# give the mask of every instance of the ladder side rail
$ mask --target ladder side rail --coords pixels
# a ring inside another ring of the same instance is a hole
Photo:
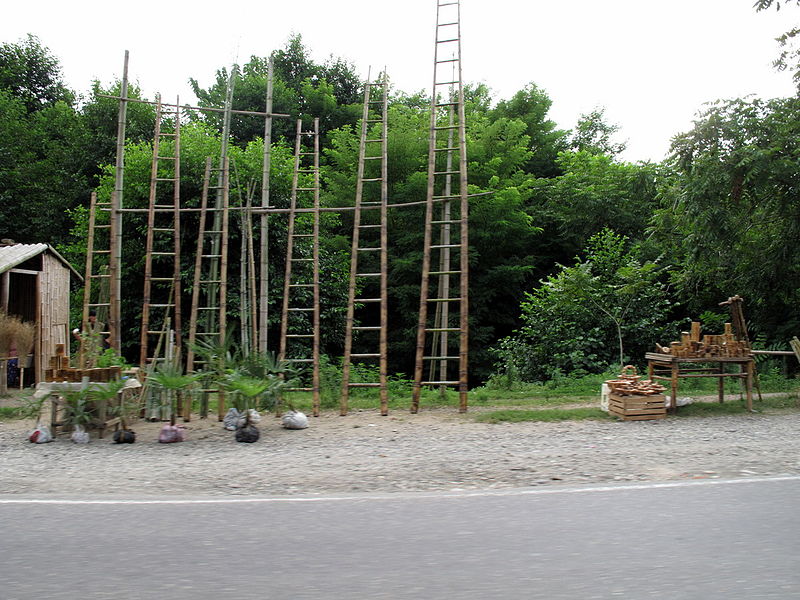
[[[313,416],[319,416],[320,408],[320,293],[319,266],[320,266],[319,253],[320,213],[320,183],[319,160],[319,118],[314,118],[314,154],[313,158],[314,164],[314,185],[313,242],[313,313],[312,384],[312,392]]]
[[[180,219],[181,215],[180,204],[180,177],[181,133],[181,111],[179,97],[176,102],[174,134],[173,204],[174,208],[173,223],[173,283],[174,295],[173,318],[175,334],[175,355],[178,359],[178,364],[182,364],[182,350],[183,346],[182,331],[181,288],[181,258]]]
[[[382,120],[381,175],[380,244],[381,248],[380,259],[380,292],[381,302],[379,322],[380,329],[379,336],[379,383],[380,405],[381,415],[388,415],[388,224],[388,75],[384,66],[382,84]]]

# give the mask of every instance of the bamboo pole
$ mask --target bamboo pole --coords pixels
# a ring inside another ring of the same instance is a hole
[[[110,289],[110,295],[109,328],[111,340],[111,345],[117,352],[121,352],[121,274],[123,219],[124,161],[128,84],[128,69],[129,53],[126,49],[124,56],[124,62],[119,101],[119,107],[117,125],[117,138],[115,172],[115,185],[112,197],[111,230],[111,247],[110,274],[113,280]]]
[[[260,352],[264,353],[268,350],[269,304],[269,214],[262,212],[260,222],[260,270],[258,347]],[[261,208],[270,209],[270,181],[271,159],[273,84],[274,63],[270,57],[268,69],[264,139],[264,149],[262,173]]]

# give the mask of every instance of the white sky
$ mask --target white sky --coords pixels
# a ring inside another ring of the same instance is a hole
[[[751,0],[462,0],[462,63],[465,82],[484,82],[492,88],[496,99],[509,98],[531,81],[545,89],[553,101],[550,116],[563,128],[572,128],[580,114],[604,106],[608,120],[621,126],[621,138],[628,140],[627,160],[661,160],[668,149],[671,136],[690,128],[692,118],[704,102],[753,94],[764,98],[794,95],[790,73],[777,73],[770,65],[779,52],[774,38],[799,23],[800,11],[796,6],[756,14]],[[125,3],[94,0],[70,2],[8,0],[0,18],[0,42],[15,42],[31,32],[60,59],[68,86],[85,93],[94,77],[106,84],[121,76],[124,50],[130,50],[130,75],[151,98],[157,90],[168,100],[180,95],[181,103],[196,101],[186,81],[193,76],[205,87],[212,82],[216,69],[283,46],[291,33],[300,33],[317,62],[332,54],[354,62],[360,75],[386,67],[396,88],[409,92],[431,89],[436,0],[298,0],[291,2],[229,0],[203,6],[198,2],[138,0]]]

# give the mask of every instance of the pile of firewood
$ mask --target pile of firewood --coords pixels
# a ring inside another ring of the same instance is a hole
[[[56,355],[50,358],[49,368],[45,369],[45,382],[67,382],[80,383],[86,376],[90,382],[109,382],[120,378],[121,374],[121,367],[117,366],[102,368],[73,368],[69,366],[69,357],[66,356],[64,344],[56,344]]]
[[[633,395],[648,396],[656,395],[662,393],[665,389],[663,386],[652,381],[643,379],[638,375],[635,366],[629,365],[624,367],[617,379],[604,381],[609,387],[611,393],[623,396]]]
[[[749,356],[751,352],[749,344],[745,341],[736,339],[730,323],[725,323],[724,334],[718,335],[700,335],[700,322],[692,322],[690,332],[682,332],[680,341],[671,342],[668,348],[657,344],[657,352],[679,358],[736,358]]]

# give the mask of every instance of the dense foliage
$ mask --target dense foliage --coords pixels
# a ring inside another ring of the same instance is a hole
[[[675,137],[672,156],[661,164],[625,162],[618,157],[624,149],[617,126],[607,122],[602,107],[582,116],[571,131],[560,129],[548,115],[553,101],[532,81],[508,99],[495,99],[486,85],[465,86],[470,192],[470,373],[475,385],[499,370],[512,378],[534,381],[565,374],[601,371],[624,360],[638,361],[656,340],[667,344],[688,316],[720,324],[719,302],[736,293],[743,296],[752,328],[765,342],[779,346],[800,332],[800,202],[800,99],[728,99],[705,108],[691,130]],[[88,200],[92,189],[107,200],[113,188],[117,109],[119,82],[95,83],[84,98],[64,86],[58,60],[33,36],[17,42],[0,44],[0,237],[55,244],[80,269],[85,254]],[[322,205],[336,208],[352,204],[356,179],[362,77],[349,62],[333,57],[321,64],[314,61],[300,36],[292,36],[285,46],[263,57],[252,56],[244,65],[217,69],[215,82],[205,90],[190,80],[201,105],[223,108],[230,83],[235,110],[264,111],[269,60],[274,61],[274,111],[288,116],[274,120],[271,167],[271,202],[286,207],[290,196],[295,120],[318,117],[322,127]],[[423,231],[422,208],[400,208],[390,211],[390,371],[410,373],[414,351]],[[406,203],[425,199],[429,98],[393,90],[389,110],[389,202]],[[324,353],[341,357],[352,216],[330,212],[322,220]],[[181,196],[186,207],[199,204],[205,158],[218,156],[222,141],[220,112],[192,112],[182,132]],[[230,130],[234,204],[259,203],[264,124],[260,117],[235,115]],[[127,121],[125,206],[144,206],[148,197],[154,119],[153,105],[130,102]],[[125,280],[124,327],[130,352],[137,343],[144,235],[144,218],[126,215]],[[270,313],[274,333],[279,315],[287,218],[270,217]],[[187,214],[184,221],[184,274],[191,274],[197,218]],[[236,218],[231,239],[231,263],[236,264],[241,252],[241,225]],[[231,278],[229,306],[232,319],[239,315],[238,277]],[[768,9],[774,2],[762,0],[756,8]],[[128,93],[142,97],[134,85]]]

